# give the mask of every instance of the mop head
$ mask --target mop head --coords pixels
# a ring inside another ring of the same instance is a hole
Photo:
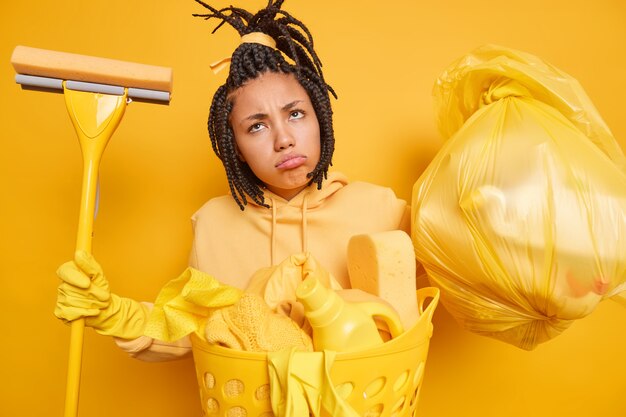
[[[11,62],[16,72],[16,82],[27,87],[50,89],[62,89],[65,81],[66,88],[120,95],[124,93],[124,89],[128,88],[128,96],[132,98],[169,102],[172,89],[173,77],[171,68],[121,61],[112,59],[61,52],[23,46],[17,46],[14,50],[11,58]]]

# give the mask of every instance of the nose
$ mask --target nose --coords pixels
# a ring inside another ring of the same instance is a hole
[[[283,124],[275,126],[274,134],[275,132],[274,145],[275,151],[281,151],[287,148],[295,146],[295,139],[292,133],[288,127]]]

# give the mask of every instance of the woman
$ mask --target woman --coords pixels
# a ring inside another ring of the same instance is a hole
[[[194,239],[190,262],[192,268],[212,276],[224,284],[245,290],[251,276],[261,268],[275,265],[294,253],[309,252],[345,289],[350,287],[346,261],[347,242],[353,235],[409,228],[408,206],[389,189],[361,182],[349,183],[343,174],[329,171],[335,144],[329,95],[335,92],[325,81],[310,32],[300,21],[281,9],[283,1],[270,0],[267,6],[255,14],[233,7],[218,10],[198,0],[211,13],[194,15],[207,19],[218,18],[235,28],[241,37],[241,44],[220,65],[231,62],[226,83],[217,89],[210,108],[208,128],[213,150],[223,163],[232,195],[213,198],[193,215]],[[100,333],[117,337],[118,344],[134,356],[147,360],[169,359],[189,352],[187,339],[172,343],[163,343],[143,335],[150,307],[109,293],[108,284],[100,267],[89,255],[78,253],[74,262],[63,264],[57,273],[62,280],[55,314],[65,322],[85,316],[85,323]]]

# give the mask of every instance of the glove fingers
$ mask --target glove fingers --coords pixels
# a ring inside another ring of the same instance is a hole
[[[75,261],[79,268],[91,277],[101,276],[103,275],[103,271],[100,265],[95,259],[92,254],[84,251],[77,251],[75,254]]]
[[[67,292],[59,290],[57,297],[57,304],[69,307],[77,308],[94,309],[92,308],[100,309],[104,309],[108,306],[108,301],[100,301],[93,298],[87,298],[82,294],[71,292]]]
[[[98,274],[91,280],[92,286],[92,287],[96,287],[101,288],[109,292],[109,284],[106,278],[102,274]]]
[[[58,318],[66,322],[72,321],[82,317],[97,316],[100,310],[96,309],[86,309],[70,307],[57,305],[54,311],[54,315]]]
[[[106,306],[110,299],[110,292],[106,289],[92,286],[87,290],[76,287],[66,283],[62,283],[57,287],[59,296],[65,296],[74,299],[84,299],[84,300]]]
[[[78,268],[74,262],[70,261],[65,263],[59,267],[57,271],[57,275],[60,279],[69,284],[78,288],[85,289],[89,288],[91,281],[90,277],[86,275],[83,271]]]

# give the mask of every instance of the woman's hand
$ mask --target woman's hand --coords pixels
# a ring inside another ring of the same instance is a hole
[[[75,260],[65,263],[58,268],[57,274],[62,281],[57,290],[57,302],[54,313],[56,317],[65,322],[69,322],[82,317],[86,318],[97,316],[110,305],[111,297],[109,286],[101,267],[90,253],[80,251],[75,254]]]
[[[55,316],[67,323],[79,318],[84,318],[86,326],[94,328],[100,334],[113,336],[125,339],[132,339],[142,336],[149,312],[148,307],[134,300],[120,297],[110,292],[108,283],[100,266],[91,255],[80,250],[75,256],[75,260],[64,264],[58,269],[57,274],[62,281],[58,288],[57,303],[54,312]]]

